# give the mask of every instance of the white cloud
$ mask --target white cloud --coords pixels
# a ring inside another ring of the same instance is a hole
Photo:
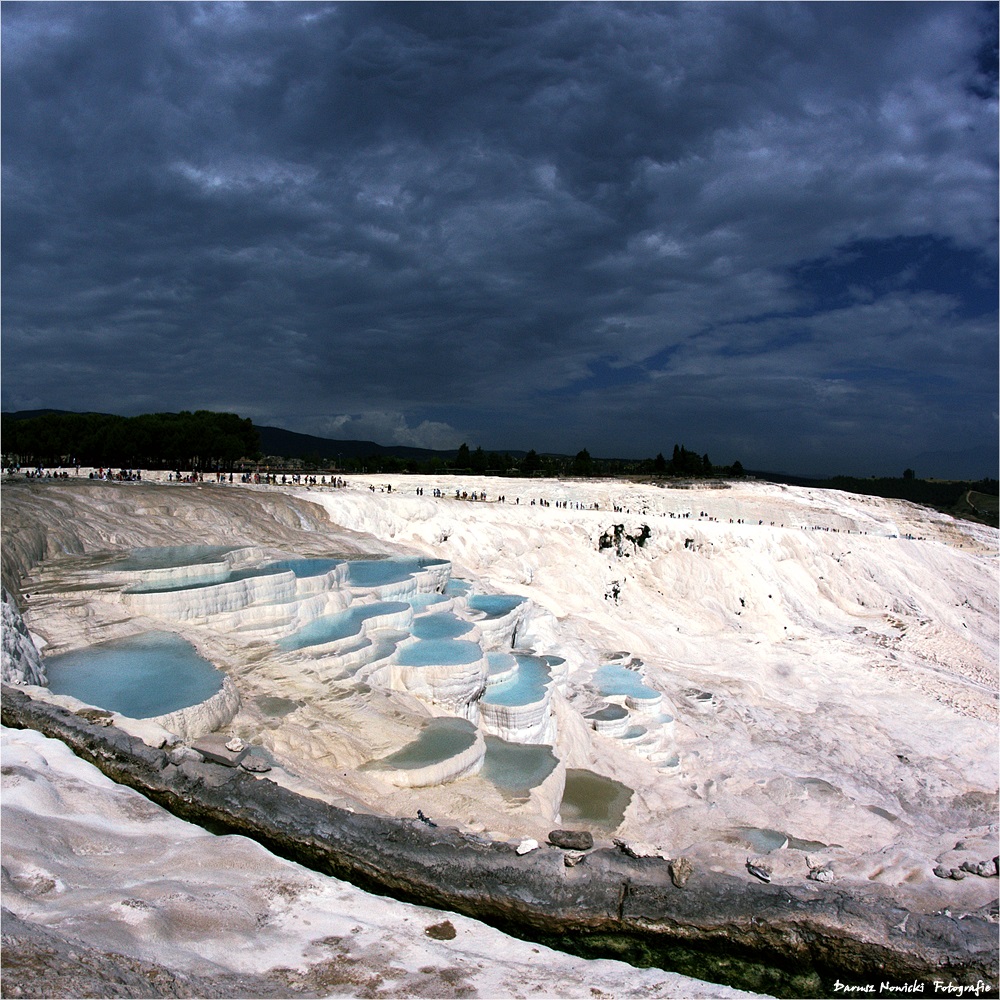
[[[383,445],[397,445],[438,450],[448,450],[458,447],[462,442],[462,434],[447,423],[425,420],[411,427],[405,414],[393,411],[379,410],[350,414],[344,414],[328,417],[319,422],[319,434],[337,439],[354,440],[371,440]]]

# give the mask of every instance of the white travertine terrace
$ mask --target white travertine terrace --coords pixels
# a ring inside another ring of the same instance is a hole
[[[483,644],[490,649],[510,648],[516,640],[516,634],[523,621],[526,608],[526,604],[520,604],[506,614],[499,616],[490,616],[474,611],[467,612],[470,620],[474,621],[481,631]]]
[[[360,575],[372,577],[373,583],[356,583],[348,560],[313,575],[296,575],[293,559],[277,559],[259,546],[235,547],[216,560],[164,567],[117,569],[114,564],[83,575],[94,592],[105,592],[110,583],[119,588],[117,599],[136,617],[200,625],[246,635],[249,642],[277,644],[271,654],[319,685],[354,676],[357,683],[416,698],[435,712],[463,718],[510,742],[554,743],[557,731],[551,704],[552,681],[543,686],[538,699],[522,705],[489,705],[480,701],[489,683],[489,652],[509,650],[516,636],[531,619],[530,603],[518,597],[512,609],[492,614],[469,607],[468,596],[443,596],[452,575],[448,561],[401,564],[400,578],[380,583],[378,567],[365,566]],[[228,726],[242,708],[238,687],[228,676],[221,691],[205,702],[151,720],[187,741]],[[457,780],[480,771],[486,749],[481,732],[472,748],[418,770],[379,771],[379,777],[401,787],[421,787]],[[418,639],[411,635],[416,605],[423,620],[448,613],[470,624],[457,642]],[[356,619],[330,623],[331,636],[323,639],[323,618],[356,612]],[[558,804],[542,793],[545,815],[556,815]],[[298,632],[312,626],[317,637],[294,642]],[[511,655],[509,676],[516,676],[517,662]],[[155,549],[136,556],[156,561]],[[440,594],[442,600],[422,600]]]
[[[0,666],[2,670],[2,678],[5,682],[20,685],[47,685],[47,679],[42,659],[13,601],[5,591],[0,606],[2,616],[2,662]]]
[[[480,711],[484,729],[491,734],[511,742],[544,744],[554,742],[556,735],[556,722],[550,711],[550,691],[546,689],[544,694],[539,700],[523,705],[501,705],[484,702],[480,703]]]
[[[183,621],[199,619],[244,609],[250,606],[291,600],[297,593],[297,580],[291,570],[267,576],[257,576],[199,587],[162,591],[127,591],[122,595],[123,601],[133,613]]]
[[[605,707],[587,717],[594,729],[598,732],[608,736],[620,737],[626,732],[631,724],[628,710],[623,706],[609,702]]]
[[[230,677],[226,677],[220,690],[209,699],[199,704],[160,716],[153,717],[151,721],[178,736],[181,740],[191,741],[224,728],[230,724],[241,707],[241,699],[238,689]]]
[[[972,878],[942,886],[931,870],[955,844],[995,840],[998,533],[899,501],[752,482],[676,488],[612,481],[483,481],[489,496],[507,492],[507,503],[453,501],[449,477],[398,479],[391,493],[372,492],[360,476],[343,489],[138,487],[133,495],[164,514],[135,516],[129,487],[25,491],[56,543],[38,554],[22,588],[31,592],[24,619],[53,653],[143,629],[169,626],[233,679],[244,698],[231,730],[285,762],[300,786],[334,799],[411,817],[417,807],[463,826],[544,839],[547,820],[523,802],[513,809],[481,774],[419,792],[375,792],[361,765],[399,750],[425,718],[450,711],[376,679],[391,670],[409,628],[371,628],[332,647],[282,651],[276,643],[307,624],[363,601],[403,599],[447,588],[446,600],[418,612],[449,611],[478,625],[483,654],[508,651],[485,634],[489,616],[470,613],[461,586],[448,585],[448,563],[473,592],[524,597],[513,639],[519,651],[564,659],[550,668],[549,708],[554,755],[569,769],[587,768],[635,789],[618,834],[641,842],[660,838],[702,863],[742,871],[746,847],[733,830],[777,828],[794,842],[819,842],[837,876],[944,904],[943,892],[972,906],[984,888]],[[284,602],[262,594],[261,603],[186,619],[125,616],[120,596],[83,572],[125,545],[173,545],[194,538],[213,544],[270,545],[265,555],[350,553],[350,560],[394,553],[442,561],[426,570],[428,591],[409,580],[380,590],[299,580]],[[641,658],[644,683],[661,698],[621,697],[627,712],[618,735],[596,731],[586,717],[606,704],[593,678],[600,664]],[[651,529],[647,543],[624,554],[598,545],[609,526],[622,523],[630,536]],[[774,851],[775,877],[796,877],[802,854],[791,848]],[[276,718],[255,707],[265,698],[294,701],[295,710]],[[529,734],[508,709],[497,730],[518,741]],[[262,512],[258,522],[234,528],[233,516],[245,502]],[[300,506],[273,523],[263,512],[280,505]]]

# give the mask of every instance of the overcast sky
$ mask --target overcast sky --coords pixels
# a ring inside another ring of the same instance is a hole
[[[206,4],[2,3],[2,409],[50,408],[124,413],[216,408],[300,432],[437,448],[474,446],[644,458],[681,443],[721,464],[808,473],[996,475],[998,414],[996,4],[740,3]]]

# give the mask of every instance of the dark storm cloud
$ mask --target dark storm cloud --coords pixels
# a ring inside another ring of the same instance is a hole
[[[996,8],[966,4],[91,4],[3,3],[3,408],[56,407],[131,413],[154,409],[223,408],[299,430],[445,448],[459,443],[646,456],[682,440],[718,460],[834,471],[896,471],[921,452],[974,447],[996,464]]]

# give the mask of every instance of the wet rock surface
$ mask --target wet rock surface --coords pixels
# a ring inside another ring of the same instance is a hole
[[[520,857],[508,843],[470,841],[456,830],[342,810],[316,799],[306,798],[240,770],[206,762],[172,763],[167,751],[152,748],[116,728],[97,725],[7,686],[3,687],[2,723],[15,728],[30,728],[59,739],[114,780],[134,788],[181,817],[215,831],[247,835],[279,855],[384,894],[469,915],[524,937],[590,957],[618,957],[778,995],[832,996],[834,980],[927,982],[938,980],[997,982],[997,930],[986,914],[905,910],[886,895],[853,895],[835,886],[765,884],[748,878],[696,869],[680,891],[665,859],[634,859],[613,848],[592,850],[586,864],[566,868],[562,850],[545,846]]]

